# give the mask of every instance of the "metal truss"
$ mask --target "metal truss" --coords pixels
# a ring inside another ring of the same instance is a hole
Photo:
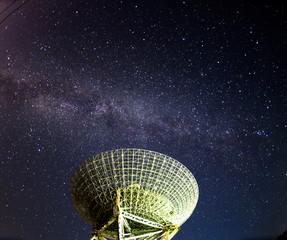
[[[148,239],[155,240],[161,237],[161,240],[170,240],[176,234],[179,229],[179,225],[168,224],[164,225],[144,218],[130,213],[121,209],[120,204],[120,191],[117,191],[117,199],[115,209],[116,213],[116,217],[112,217],[110,221],[100,230],[95,230],[95,232],[90,240],[104,240],[108,239],[125,240],[134,240],[141,239],[139,240]],[[109,236],[105,236],[102,232],[111,224],[117,219],[118,225],[118,238],[113,238]],[[133,232],[128,221],[132,222],[136,222],[148,227],[148,232],[142,232],[138,234],[133,233]]]

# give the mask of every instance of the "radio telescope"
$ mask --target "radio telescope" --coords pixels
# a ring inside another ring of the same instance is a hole
[[[176,160],[163,154],[152,151],[137,149],[120,149],[103,152],[83,162],[75,171],[72,176],[70,184],[70,193],[72,201],[76,209],[83,219],[91,225],[94,231],[91,235],[91,240],[102,240],[106,239],[123,240],[155,240],[159,239],[166,240],[170,239],[176,234],[180,227],[191,215],[198,201],[198,185],[192,173],[182,164]]]

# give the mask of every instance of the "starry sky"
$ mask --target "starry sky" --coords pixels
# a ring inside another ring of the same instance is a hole
[[[126,1],[122,0],[36,0],[24,1],[1,0],[0,5],[0,239],[35,240],[88,240],[91,229],[80,217],[72,205],[69,195],[69,181],[75,168],[88,157],[110,149],[133,147],[153,150],[173,157],[189,168],[197,180],[199,187],[199,202],[193,214],[173,239],[200,240],[259,240],[274,239],[287,229],[287,70],[286,66],[287,26],[287,5],[274,1],[177,0],[157,1],[135,0]]]

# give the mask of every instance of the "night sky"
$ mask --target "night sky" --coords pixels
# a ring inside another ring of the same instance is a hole
[[[23,1],[1,0],[0,5],[0,219],[0,239],[47,240],[88,240],[91,227],[83,221],[72,205],[69,195],[69,182],[75,168],[88,157],[110,149],[133,147],[157,151],[173,157],[188,167],[195,177],[199,186],[199,202],[192,215],[173,240],[248,240],[276,238],[287,229],[287,52],[287,6],[274,1],[189,1],[170,0],[166,1],[72,0],[37,0]]]

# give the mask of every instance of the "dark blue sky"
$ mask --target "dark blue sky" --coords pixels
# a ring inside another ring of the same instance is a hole
[[[200,191],[198,204],[193,214],[173,239],[214,240],[245,240],[274,238],[287,229],[287,141],[286,22],[286,6],[275,1],[98,1],[30,0],[8,17],[24,1],[17,1],[3,12],[12,0],[0,2],[0,124],[0,238],[14,238],[30,240],[88,240],[90,228],[80,217],[72,206],[69,196],[69,180],[76,167],[87,158],[105,150],[130,147],[149,149],[169,155],[187,166],[197,179]]]

